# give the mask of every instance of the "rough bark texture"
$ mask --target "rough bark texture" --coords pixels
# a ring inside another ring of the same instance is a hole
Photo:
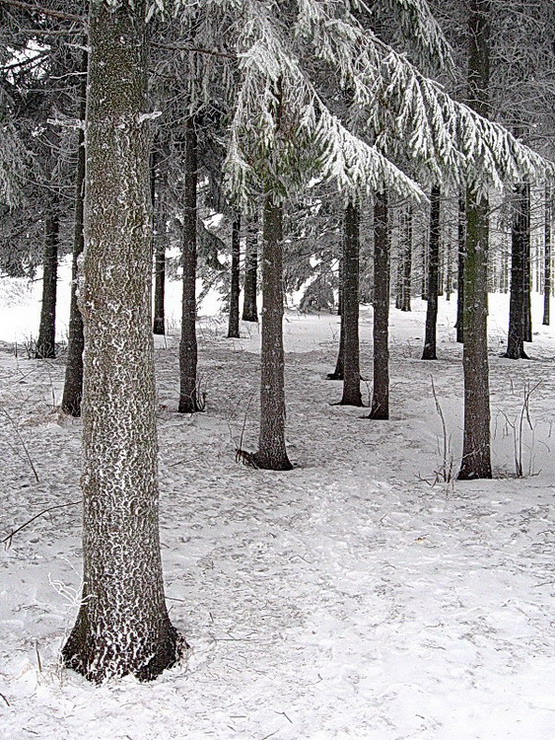
[[[528,183],[520,183],[515,186],[513,202],[513,209],[511,239],[511,275],[509,321],[507,351],[504,356],[510,359],[519,359],[528,357],[523,349],[526,330],[525,304],[527,295],[525,270],[526,252],[529,256],[530,220],[530,189]]]
[[[351,201],[347,205],[345,211],[342,270],[343,291],[342,322],[344,342],[343,351],[343,393],[339,405],[363,406],[360,388],[359,310],[359,279],[360,239],[359,234],[360,216],[359,207]]]
[[[45,218],[42,293],[42,300],[39,333],[35,353],[37,359],[55,358],[55,333],[56,311],[59,231],[58,203],[57,198],[53,198]]]
[[[258,216],[253,216],[247,221],[244,285],[243,308],[242,317],[243,321],[247,321],[258,322],[257,294],[258,266]]]
[[[292,466],[287,454],[285,439],[285,421],[286,417],[284,375],[283,320],[283,211],[282,206],[275,204],[271,195],[267,195],[264,204],[263,230],[262,281],[261,360],[260,428],[258,450],[253,457],[254,463],[260,468],[272,470],[290,470]]]
[[[389,275],[390,247],[388,227],[388,202],[387,193],[376,193],[374,203],[374,290],[373,313],[373,338],[374,348],[373,371],[373,391],[370,414],[368,418],[379,420],[389,420],[389,291]]]
[[[157,451],[155,394],[151,318],[151,232],[149,194],[148,132],[140,117],[146,110],[145,2],[136,0],[132,8],[126,3],[114,9],[101,2],[91,2],[89,29],[90,60],[86,134],[87,161],[85,219],[84,290],[80,302],[85,325],[85,339],[83,415],[84,582],[82,603],[75,626],[62,652],[65,663],[95,682],[129,673],[142,680],[150,680],[176,661],[178,640],[167,614],[164,596],[158,525]]]
[[[240,240],[241,218],[237,213],[232,225],[231,252],[232,259],[231,266],[230,301],[228,329],[228,338],[239,338],[239,309],[240,287]]]
[[[544,279],[543,290],[544,294],[543,325],[550,325],[550,306],[551,284],[551,229],[552,207],[552,197],[550,184],[546,184],[545,189],[544,242]]]
[[[463,344],[464,332],[464,270],[466,250],[466,197],[464,193],[459,198],[458,237],[458,266],[457,289],[457,309],[456,332],[456,341]]]
[[[462,460],[458,479],[491,478],[489,373],[488,362],[487,324],[488,301],[487,282],[489,224],[488,219],[489,205],[487,197],[471,188],[467,189],[467,222],[464,299],[464,341],[463,358],[464,380],[464,427]],[[468,80],[469,104],[481,115],[488,116],[489,74],[490,0],[471,0],[469,22],[469,71]]]
[[[440,198],[441,192],[439,186],[433,186],[431,190],[429,251],[428,262],[428,295],[425,330],[425,339],[422,360],[437,360],[436,334],[437,330],[438,297],[439,287],[439,252],[440,230]]]
[[[183,280],[180,354],[180,394],[178,411],[184,413],[193,413],[201,410],[199,390],[197,380],[196,298],[196,274],[197,252],[196,220],[197,208],[197,139],[194,120],[190,117],[186,123],[185,146],[184,197],[182,255]]]
[[[69,328],[67,357],[64,387],[61,405],[62,412],[75,417],[80,417],[81,409],[83,378],[83,365],[84,333],[82,316],[78,304],[78,296],[79,258],[83,251],[84,245],[83,225],[84,209],[85,170],[86,157],[85,152],[84,129],[80,127],[78,135],[77,165],[75,179],[75,207],[72,264],[72,275]],[[82,62],[81,71],[79,121],[85,122],[87,73],[88,57],[84,52]]]

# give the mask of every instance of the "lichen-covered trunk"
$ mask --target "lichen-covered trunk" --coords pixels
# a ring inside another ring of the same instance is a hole
[[[39,332],[35,353],[37,359],[55,358],[55,336],[56,314],[59,229],[58,198],[53,196],[45,217],[42,292],[42,299]]]
[[[425,329],[425,339],[422,360],[437,360],[437,344],[436,340],[439,284],[439,252],[440,230],[440,198],[441,192],[439,186],[433,186],[431,190],[430,209],[430,227],[428,269],[428,296]]]
[[[95,682],[128,674],[149,681],[177,660],[177,637],[165,607],[158,525],[157,446],[153,351],[151,329],[151,233],[148,176],[149,135],[141,117],[146,111],[145,1],[136,0],[133,6],[126,4],[113,8],[102,2],[91,2],[89,25],[89,84],[86,129],[87,161],[85,215],[84,291],[80,303],[85,325],[83,428],[84,575],[82,601],[77,621],[62,651],[65,663]]]
[[[530,215],[530,189],[528,183],[518,183],[514,190],[511,238],[511,269],[509,323],[507,349],[504,357],[511,359],[527,358],[524,348],[524,343],[526,328],[525,304],[527,292],[525,285],[526,280],[525,271],[526,251],[529,255]]]
[[[387,193],[375,193],[374,204],[374,290],[373,313],[373,392],[371,404],[371,410],[368,418],[379,420],[389,420],[389,340],[390,244],[388,226],[388,200]]]
[[[348,202],[345,211],[342,268],[343,301],[342,308],[342,324],[344,341],[343,350],[343,393],[339,405],[363,406],[360,388],[360,357],[359,334],[359,279],[360,239],[359,235],[360,217],[359,207],[352,201]]]
[[[196,330],[196,276],[197,254],[197,185],[198,173],[197,137],[194,119],[191,117],[186,121],[183,226],[182,251],[182,307],[180,353],[180,391],[178,411],[184,413],[193,413],[201,410],[201,400],[197,379],[197,362],[198,356]]]
[[[232,224],[231,249],[231,266],[230,299],[228,329],[228,338],[239,338],[239,316],[240,280],[240,241],[241,219],[240,215],[236,214]]]
[[[258,270],[258,215],[248,218],[246,233],[246,244],[245,263],[243,304],[242,321],[258,322],[257,294]]]
[[[286,416],[284,366],[283,329],[283,207],[275,203],[272,196],[269,194],[265,196],[263,223],[262,287],[261,352],[260,428],[258,449],[252,459],[259,468],[274,470],[290,470],[292,466],[287,453],[285,439],[285,422]]]
[[[543,325],[550,325],[550,306],[551,284],[551,223],[553,206],[552,203],[552,197],[550,184],[546,184],[545,188],[544,223],[544,279],[543,288],[544,300],[543,317],[542,321]]]
[[[84,245],[83,225],[84,211],[85,167],[86,163],[84,126],[86,110],[86,91],[88,58],[85,51],[82,56],[80,91],[79,119],[83,124],[78,133],[77,164],[75,178],[75,202],[72,265],[72,274],[68,344],[64,386],[61,407],[63,412],[74,417],[79,417],[81,413],[83,378],[83,361],[84,337],[83,320],[79,309],[77,292],[79,267],[79,258],[83,251]]]

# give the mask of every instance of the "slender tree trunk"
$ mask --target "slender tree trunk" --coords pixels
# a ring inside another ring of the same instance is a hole
[[[230,301],[228,331],[228,338],[239,338],[239,308],[240,286],[240,240],[241,218],[239,214],[236,214],[232,226],[231,249],[232,257],[231,270]]]
[[[407,312],[411,311],[412,264],[413,218],[413,209],[411,203],[406,208],[405,219],[403,259],[403,282],[401,302],[401,311]]]
[[[422,269],[421,292],[421,297],[423,301],[428,301],[428,246],[426,240],[424,236],[422,236],[422,249],[421,247],[422,262],[421,269]]]
[[[163,238],[158,240],[155,250],[155,257],[154,306],[153,333],[159,335],[165,335],[165,284],[166,262],[166,246]]]
[[[529,200],[530,192],[528,183],[520,183],[515,186],[515,192],[513,200],[512,230],[511,235],[512,246],[511,253],[511,277],[509,322],[507,350],[504,356],[510,359],[527,358],[524,348],[525,326],[526,321],[525,306],[526,297],[525,278],[525,255],[528,247],[527,242],[529,235]]]
[[[123,4],[113,8],[104,3],[91,3],[89,26],[90,61],[86,132],[87,170],[86,178],[84,291],[80,303],[85,323],[86,352],[84,362],[83,431],[84,570],[83,595],[77,621],[62,651],[65,663],[95,682],[131,673],[141,680],[151,680],[176,661],[178,639],[165,607],[158,524],[157,451],[154,369],[151,327],[151,245],[148,179],[149,136],[141,116],[145,112],[147,71],[144,0],[135,0],[134,5]]]
[[[284,364],[283,329],[283,207],[275,203],[270,194],[265,196],[263,222],[262,289],[261,353],[260,429],[258,450],[253,456],[253,460],[257,467],[272,470],[290,470],[292,466],[287,454],[285,439],[285,422],[286,418]]]
[[[523,268],[523,336],[525,342],[532,342],[533,338],[532,333],[531,292],[531,246],[530,223],[530,210],[531,206],[530,199],[530,187],[529,183],[522,183],[525,187],[525,197],[523,201],[523,205],[526,211],[527,222],[526,223],[526,231],[524,237]]]
[[[390,247],[388,227],[388,202],[387,193],[376,193],[374,203],[374,290],[373,313],[373,338],[374,348],[373,371],[373,393],[369,418],[379,420],[389,420],[389,291],[389,273]]]
[[[445,293],[446,301],[450,301],[453,292],[452,263],[452,244],[451,240],[448,241],[444,254],[445,256]]]
[[[550,305],[551,283],[551,230],[552,208],[552,200],[551,187],[548,182],[545,187],[544,243],[544,279],[543,290],[544,294],[543,325],[550,325]]]
[[[153,217],[154,261],[154,303],[153,334],[160,335],[165,335],[165,278],[166,260],[165,253],[166,249],[165,238],[165,216],[162,212],[162,201],[159,176],[157,170],[157,152],[154,148],[151,159],[151,197]]]
[[[457,279],[457,308],[456,331],[456,341],[460,343],[464,342],[464,287],[465,281],[464,276],[464,272],[466,249],[466,198],[465,194],[461,194],[459,198],[458,221],[458,251],[457,268],[458,272]]]
[[[344,380],[344,358],[345,336],[345,323],[344,312],[340,311],[340,333],[338,355],[334,372],[327,375],[327,379],[332,380]]]
[[[489,224],[488,219],[489,205],[487,197],[476,192],[471,186],[467,191],[467,222],[464,301],[464,342],[463,359],[464,381],[464,427],[462,460],[458,479],[491,478],[489,374],[488,361],[487,322],[488,304],[487,281]],[[470,52],[468,81],[470,104],[480,115],[488,116],[489,72],[490,0],[470,0],[469,33]]]
[[[339,275],[338,298],[338,302],[337,313],[340,317],[343,312],[343,257],[341,254],[339,261]],[[342,246],[342,252],[343,250],[343,244]]]
[[[83,251],[84,245],[83,227],[85,178],[85,165],[86,161],[84,129],[82,126],[78,132],[77,165],[75,179],[75,207],[72,262],[72,274],[68,346],[64,387],[61,406],[63,412],[74,417],[80,417],[81,409],[83,378],[83,361],[84,339],[83,320],[78,306],[77,291],[79,272],[79,258]],[[86,110],[86,95],[88,54],[83,52],[81,69],[79,119],[84,125]]]
[[[425,332],[425,340],[422,359],[426,360],[437,359],[437,349],[436,345],[438,302],[439,262],[440,216],[440,200],[441,192],[439,186],[432,186],[431,193],[430,230],[428,268],[428,295]]]
[[[43,273],[42,290],[42,301],[39,332],[35,354],[36,359],[55,358],[55,335],[56,313],[59,230],[58,199],[53,198],[45,217],[44,238]]]
[[[402,305],[403,287],[403,276],[404,254],[405,245],[401,237],[398,241],[397,256],[395,290],[395,308],[400,310]],[[403,220],[401,216],[400,221],[400,225],[402,224]]]
[[[180,354],[180,394],[178,411],[184,413],[192,413],[202,410],[203,403],[199,391],[197,379],[196,299],[197,229],[196,225],[197,211],[197,139],[194,118],[189,118],[186,123],[185,144],[184,202],[183,217],[182,262],[183,273],[182,312]]]
[[[342,317],[344,341],[343,354],[343,393],[339,405],[363,406],[360,388],[360,359],[359,336],[359,269],[360,247],[359,229],[360,217],[359,207],[350,201],[345,210],[343,266],[343,304]]]
[[[248,219],[246,234],[245,270],[244,283],[243,310],[242,317],[243,321],[258,322],[257,295],[258,252],[258,216],[256,215]]]

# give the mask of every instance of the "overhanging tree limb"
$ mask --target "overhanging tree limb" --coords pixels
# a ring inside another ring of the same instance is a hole
[[[32,12],[36,12],[47,16],[63,20],[75,22],[81,24],[85,24],[85,19],[81,16],[61,11],[58,11],[40,6],[23,2],[20,0],[0,0],[1,3]]]

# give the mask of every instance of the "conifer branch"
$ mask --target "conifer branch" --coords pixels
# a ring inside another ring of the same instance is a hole
[[[40,6],[27,3],[20,0],[0,0],[1,3],[15,7],[32,12],[36,12],[40,14],[59,19],[84,24],[84,18],[74,14],[54,10]]]

